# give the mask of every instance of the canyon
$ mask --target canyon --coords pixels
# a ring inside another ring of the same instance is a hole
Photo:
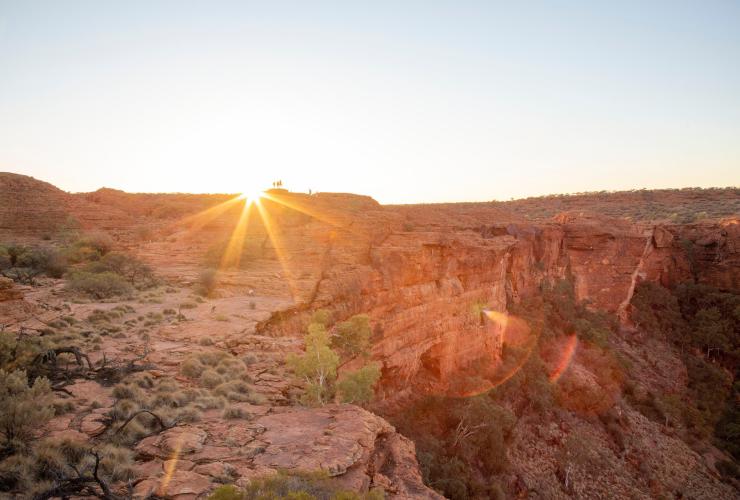
[[[301,410],[284,405],[290,376],[279,363],[286,353],[300,351],[305,330],[315,310],[327,309],[337,321],[367,313],[373,332],[369,358],[382,366],[372,410],[388,416],[423,396],[461,397],[482,392],[498,384],[493,372],[501,365],[504,345],[523,341],[515,320],[503,320],[514,307],[552,283],[569,279],[578,302],[586,302],[590,309],[616,316],[626,339],[640,334],[632,319],[632,298],[639,283],[652,282],[667,288],[689,281],[729,291],[740,290],[740,219],[738,215],[682,223],[609,217],[586,209],[564,212],[543,220],[532,220],[503,203],[382,206],[368,196],[334,193],[301,194],[273,188],[252,206],[232,195],[130,194],[108,189],[82,194],[66,193],[46,183],[16,174],[0,174],[0,241],[56,245],[69,231],[110,233],[117,248],[137,256],[177,291],[162,307],[182,301],[207,267],[219,268],[213,295],[187,322],[164,325],[151,334],[154,347],[150,352],[126,351],[124,341],[107,340],[107,355],[145,355],[162,372],[172,373],[202,334],[215,338],[216,345],[239,355],[257,351],[266,364],[249,372],[264,385],[269,402],[249,410],[259,416],[240,431],[254,451],[248,458],[202,457],[223,448],[228,430],[213,416],[185,430],[178,428],[140,442],[136,449],[144,459],[142,470],[162,470],[172,449],[168,442],[184,432],[194,444],[177,470],[178,493],[168,493],[174,498],[193,498],[204,493],[223,471],[211,472],[227,462],[243,480],[274,468],[326,469],[356,490],[382,485],[389,496],[401,498],[435,498],[438,494],[422,483],[413,445],[382,418],[351,404]],[[14,286],[6,279],[0,281],[0,320],[12,332],[54,315],[43,308],[53,303],[61,308],[62,286],[51,279],[44,287]],[[683,466],[674,466],[686,480],[700,478],[707,498],[732,498],[733,491],[714,477],[702,458],[668,436],[660,441],[679,448]],[[136,485],[137,494],[154,493],[161,483],[159,471]],[[65,432],[77,421],[77,434],[85,417],[57,420],[51,432]],[[562,440],[563,427],[529,431],[553,434],[546,439]],[[92,312],[92,304],[71,304],[80,315]],[[738,207],[740,196],[732,191],[722,201]],[[654,431],[649,424],[633,417],[646,437]],[[484,379],[472,387],[466,380],[472,372]],[[214,320],[212,312],[230,315],[228,322]],[[521,477],[538,475],[521,464]],[[671,483],[670,473],[664,471],[661,481]],[[272,375],[263,370],[268,366],[280,371]],[[627,487],[633,497],[645,496]],[[300,446],[302,438],[315,444]]]

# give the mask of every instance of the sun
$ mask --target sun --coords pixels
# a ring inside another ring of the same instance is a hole
[[[240,199],[244,199],[248,205],[259,203],[260,199],[263,197],[264,193],[262,190],[254,189],[250,189],[243,191],[239,197]]]

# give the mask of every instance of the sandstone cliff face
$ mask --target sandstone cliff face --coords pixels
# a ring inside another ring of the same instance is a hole
[[[295,314],[283,315],[261,326],[267,331],[295,334],[305,323],[309,311],[321,307],[332,309],[340,319],[359,312],[369,313],[375,326],[373,356],[383,364],[383,385],[386,396],[423,392],[451,392],[452,375],[481,362],[496,363],[505,333],[502,326],[478,319],[473,311],[480,303],[495,311],[506,312],[507,304],[533,293],[544,281],[565,278],[573,279],[577,299],[588,301],[594,308],[618,314],[626,321],[629,304],[636,284],[645,279],[671,286],[690,279],[736,290],[739,281],[737,221],[686,227],[639,224],[579,214],[563,214],[550,223],[534,225],[513,221],[490,221],[485,214],[464,213],[465,226],[450,226],[451,213],[442,213],[436,224],[425,213],[424,227],[415,219],[412,231],[397,212],[379,207],[362,212],[349,226],[332,226],[314,219],[282,230],[280,253],[285,257],[286,267],[294,277]]]

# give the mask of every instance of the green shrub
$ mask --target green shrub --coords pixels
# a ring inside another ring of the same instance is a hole
[[[334,390],[333,385],[337,375],[337,368],[339,364],[339,357],[329,346],[328,335],[322,325],[314,324],[309,327],[309,334],[305,336],[306,348],[304,355],[289,354],[286,361],[298,378],[305,381],[306,387],[305,402],[312,404],[323,404],[333,397]]]
[[[156,284],[153,270],[148,266],[136,258],[128,254],[115,252],[111,252],[106,254],[97,261],[89,263],[85,266],[84,271],[94,273],[112,272],[119,275],[126,279],[133,286],[143,288],[150,287]]]
[[[11,245],[6,247],[0,246],[0,271],[4,275],[20,282],[31,283],[34,277],[43,274],[55,278],[61,278],[67,270],[68,262],[65,255],[51,247],[30,247],[19,245]]]
[[[370,344],[370,340],[372,333],[367,315],[355,315],[347,321],[337,324],[331,340],[332,347],[339,349],[347,355],[353,357],[362,354],[366,354]]]
[[[54,414],[53,397],[49,381],[44,378],[36,378],[31,386],[29,386],[26,371],[18,370],[10,372],[0,369],[0,433],[4,438],[3,446],[11,449],[28,442],[33,436],[36,430],[43,426]]]
[[[311,319],[311,323],[319,324],[325,326],[323,327],[328,328],[332,320],[332,316],[331,312],[325,309],[319,309],[313,313]]]
[[[127,295],[133,292],[132,286],[120,275],[110,272],[95,273],[83,272],[73,272],[68,279],[67,288],[73,291],[87,294],[97,299],[110,298],[116,296]]]
[[[371,363],[353,372],[348,373],[337,385],[342,402],[360,404],[370,402],[374,396],[374,387],[381,375],[379,363]]]

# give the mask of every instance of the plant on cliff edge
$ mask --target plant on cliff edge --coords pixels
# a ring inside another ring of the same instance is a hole
[[[342,402],[359,404],[371,401],[374,396],[373,388],[379,379],[381,374],[379,363],[371,363],[361,368],[346,375],[346,377],[337,384]]]
[[[314,323],[309,326],[309,333],[305,336],[306,349],[303,355],[289,354],[287,362],[297,376],[305,381],[306,387],[305,402],[323,404],[333,396],[333,385],[337,375],[337,369],[339,362],[339,357],[329,346],[329,337],[323,325]]]
[[[365,355],[369,348],[369,344],[372,333],[369,323],[369,319],[367,315],[355,315],[347,321],[337,324],[333,335],[331,339],[331,346],[338,349],[348,356],[353,357],[359,355]]]

